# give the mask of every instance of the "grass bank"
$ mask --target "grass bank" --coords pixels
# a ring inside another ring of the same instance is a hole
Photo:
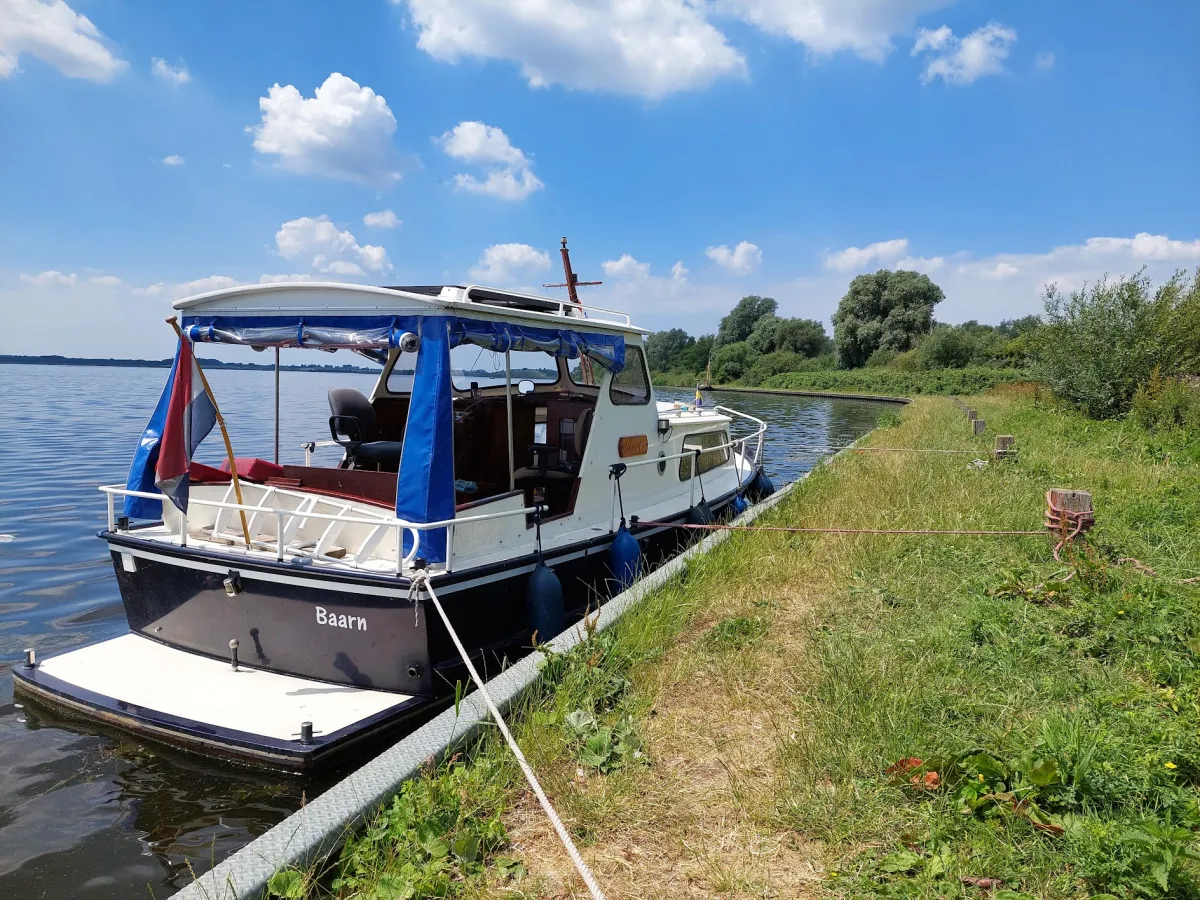
[[[759,381],[747,380],[733,382],[729,386],[844,393],[897,397],[963,395],[977,394],[1000,385],[1027,381],[1031,375],[1022,369],[985,367],[951,368],[905,372],[882,367],[869,367],[845,370],[831,368],[783,373]],[[693,388],[697,378],[687,373],[655,373],[655,385]]]
[[[1092,489],[1099,515],[1092,539],[1063,566],[1041,538],[746,534],[734,538],[607,633],[550,662],[553,686],[529,700],[516,718],[518,737],[610,897],[1054,897],[1200,897],[1192,849],[1200,819],[1200,587],[1179,583],[1200,573],[1200,450],[1183,440],[1157,438],[1130,423],[1090,421],[1070,412],[1042,407],[1016,388],[971,400],[993,432],[1016,435],[1019,460],[975,466],[962,456],[854,453],[817,472],[767,520],[773,524],[1022,529],[1039,527],[1044,491],[1054,486]],[[499,740],[487,739],[413,783],[346,852],[321,889],[346,897],[584,897],[583,888]],[[917,399],[896,424],[867,439],[891,446],[987,448],[947,400]],[[314,888],[296,876],[296,896]]]
[[[822,390],[894,396],[937,395],[962,395],[977,394],[1002,384],[1028,380],[1029,374],[1023,370],[983,367],[903,372],[880,367],[845,370],[830,370],[786,373],[768,378],[762,386],[798,390]]]

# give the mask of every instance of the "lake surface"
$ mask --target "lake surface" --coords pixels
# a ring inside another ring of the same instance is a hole
[[[106,546],[94,535],[105,526],[105,502],[96,485],[124,482],[133,450],[168,376],[165,369],[0,365],[0,600],[0,897],[94,900],[168,896],[207,869],[279,821],[345,773],[334,771],[318,780],[235,767],[138,741],[114,731],[14,704],[10,668],[30,646],[43,656],[123,634],[126,623]],[[780,486],[810,468],[816,459],[787,450],[790,445],[843,445],[870,429],[885,406],[867,402],[713,392],[705,400],[748,412],[770,423],[765,458],[768,472]],[[208,374],[239,456],[274,456],[273,373],[215,370]],[[369,394],[375,379],[366,375],[284,372],[281,379],[281,462],[304,462],[300,443],[328,437],[326,391],[332,387],[355,387]],[[197,457],[215,465],[222,457],[222,442],[214,431]],[[692,391],[658,390],[658,398],[691,401]]]

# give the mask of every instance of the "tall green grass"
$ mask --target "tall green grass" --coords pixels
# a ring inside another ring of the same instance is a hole
[[[668,896],[682,866],[696,892],[746,897],[809,894],[852,898],[1200,898],[1195,846],[1200,821],[1200,585],[1185,582],[1200,575],[1200,448],[1195,431],[1150,432],[1131,421],[1093,421],[1076,412],[1042,404],[1033,390],[1012,388],[970,401],[994,430],[1017,436],[1017,459],[987,462],[989,438],[973,438],[951,403],[921,399],[873,439],[893,446],[977,448],[982,465],[954,455],[862,454],[819,470],[769,517],[772,524],[1028,529],[1039,526],[1043,493],[1052,486],[1090,489],[1096,501],[1097,527],[1060,565],[1043,538],[739,534],[635,609],[614,629],[547,663],[546,682],[512,713],[516,734],[558,809],[613,896]],[[544,878],[558,847],[528,824],[540,818],[503,743],[491,734],[426,772],[352,840],[324,877],[296,874],[294,896],[385,897],[555,897],[565,888]],[[763,867],[759,851],[730,855],[740,840],[747,847],[791,845],[784,863]]]
[[[907,470],[910,493],[997,524],[1013,524],[1012,512],[1052,485],[1092,489],[1100,526],[1060,567],[1037,542],[910,540],[855,555],[853,575],[827,607],[809,659],[793,686],[799,739],[780,751],[791,788],[777,806],[784,823],[827,842],[831,859],[827,890],[846,897],[976,897],[980,882],[1032,897],[1200,897],[1194,849],[1200,822],[1200,589],[1180,581],[1200,573],[1200,461],[1183,439],[1167,454],[1158,439],[1131,424],[1091,422],[1074,413],[978,400],[990,424],[1019,437],[1020,461],[989,466],[968,476],[963,466],[937,460]]]
[[[980,393],[998,385],[1028,380],[1028,374],[1022,370],[981,367],[904,372],[883,367],[845,370],[831,369],[822,371],[796,372],[773,376],[762,383],[764,387],[797,390],[829,391],[896,396],[935,395],[964,395]]]

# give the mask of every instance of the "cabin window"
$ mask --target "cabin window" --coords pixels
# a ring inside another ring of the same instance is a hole
[[[727,431],[703,433],[689,436],[684,439],[682,450],[685,452],[694,451],[679,459],[679,481],[689,481],[692,476],[692,465],[696,450],[702,451],[699,455],[699,471],[701,475],[729,461],[729,448],[725,445],[729,443]]]
[[[386,386],[387,394],[411,394],[415,374],[417,353],[401,353],[388,375]]]
[[[459,391],[469,391],[473,382],[481,388],[504,385],[506,381],[505,354],[471,344],[464,344],[451,349],[451,366],[453,387]],[[539,384],[555,384],[559,379],[558,365],[555,356],[542,351],[514,351],[510,353],[512,382],[514,386],[520,382],[527,380]]]
[[[568,361],[567,365],[569,378],[574,385],[584,387],[595,386],[604,370],[595,362],[589,360],[589,366],[592,373],[592,381],[588,380],[583,371],[583,364],[582,359],[574,359]]]
[[[615,405],[646,405],[650,399],[650,385],[643,354],[640,348],[627,346],[625,353],[625,366],[621,371],[613,374],[610,385],[610,400]]]

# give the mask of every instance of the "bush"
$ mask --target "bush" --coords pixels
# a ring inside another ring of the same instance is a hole
[[[898,354],[892,361],[888,363],[888,368],[900,372],[914,372],[921,371],[923,367],[918,351],[915,349]]]
[[[1162,363],[1165,369],[1170,372],[1200,375],[1200,267],[1190,278],[1180,271],[1161,288],[1157,295],[1157,302],[1160,307],[1160,320],[1158,324],[1159,341],[1162,351]]]
[[[1157,431],[1187,429],[1200,429],[1200,388],[1191,385],[1182,377],[1162,377],[1160,368],[1156,367],[1145,384],[1139,387],[1132,400],[1131,415],[1135,422],[1150,430]]]
[[[951,327],[938,327],[922,341],[916,351],[921,366],[926,369],[947,368],[963,368],[971,363],[977,348],[977,343],[964,329]]]
[[[886,368],[867,368],[851,370],[817,370],[785,373],[768,378],[763,386],[782,389],[843,392],[892,396],[909,396],[921,394],[946,395],[964,395],[980,393],[1002,384],[1028,380],[1028,374],[1020,370],[983,367],[970,367],[962,369],[946,369],[930,371],[904,372]]]
[[[869,357],[865,360],[864,366],[868,368],[878,368],[888,366],[900,355],[897,351],[889,349],[878,349],[871,353]]]
[[[1149,278],[1143,273],[1111,283],[1105,279],[1063,296],[1053,284],[1045,290],[1046,325],[1036,334],[1035,371],[1059,397],[1072,403],[1094,418],[1107,418],[1126,413],[1139,386],[1148,379],[1160,357],[1156,326],[1161,312],[1152,294]]]
[[[748,371],[743,375],[743,380],[750,384],[760,384],[768,378],[781,373],[796,371],[802,368],[807,361],[805,357],[795,352],[783,350],[762,355],[753,361]]]
[[[719,347],[714,351],[712,359],[712,376],[716,383],[730,383],[739,379],[750,370],[756,355],[748,343],[744,341],[740,341]]]

